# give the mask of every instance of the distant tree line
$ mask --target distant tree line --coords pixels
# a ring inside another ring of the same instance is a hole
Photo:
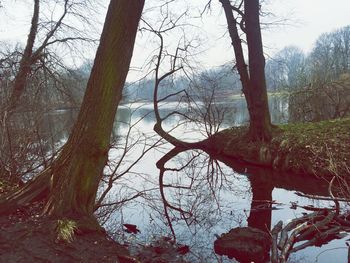
[[[305,54],[302,50],[297,47],[293,46],[286,47],[279,52],[272,58],[267,61],[266,68],[266,74],[268,89],[274,91],[283,89],[292,90],[310,85],[322,85],[339,79],[341,75],[350,73],[350,25],[329,33],[322,34],[316,41],[313,49],[309,54]]]
[[[295,46],[287,46],[266,61],[266,79],[268,91],[273,92],[283,90],[292,91],[313,84],[321,85],[338,79],[344,74],[350,73],[350,25],[329,33],[322,34],[317,40],[314,47],[310,53],[306,54],[299,48]],[[86,83],[90,73],[92,62],[87,60],[79,67],[75,69],[57,66],[55,57],[51,57],[51,63],[47,57],[45,61],[37,61],[37,69],[29,76],[31,84],[37,88],[26,89],[28,93],[34,93],[41,102],[36,100],[36,105],[42,109],[49,105],[74,107],[80,105],[85,89]],[[231,65],[227,64],[220,67],[207,70],[190,77],[182,76],[161,84],[166,87],[160,89],[160,96],[163,97],[169,94],[185,89],[195,97],[199,96],[197,87],[201,86],[205,89],[209,82],[216,81],[216,96],[226,99],[231,95],[242,93],[242,87],[238,73]],[[1,55],[0,66],[0,98],[3,102],[8,96],[6,87],[11,83],[17,70],[22,52],[21,47],[17,46],[13,48],[3,44],[0,48]],[[141,100],[152,101],[153,97],[154,79],[145,78],[140,81],[126,83],[123,93],[123,101],[128,102]],[[45,82],[45,89],[39,89]],[[26,97],[31,95],[26,93]],[[197,89],[193,89],[194,85]]]
[[[343,74],[350,73],[350,25],[332,32],[322,34],[316,41],[314,47],[308,55],[299,48],[295,46],[288,46],[277,52],[274,56],[267,60],[265,69],[267,86],[268,91],[273,92],[283,90],[287,90],[292,91],[313,84],[320,85],[337,80]],[[204,89],[207,83],[215,80],[218,84],[216,88],[218,97],[221,94],[242,94],[242,87],[239,76],[235,69],[232,65],[226,64],[221,67],[208,70],[199,73],[195,76],[191,80],[185,77],[178,77],[170,83],[165,84],[168,88],[165,87],[159,90],[165,94],[158,94],[162,96],[191,87],[191,83],[201,84]],[[146,78],[138,82],[132,83],[127,83],[124,93],[125,97],[128,101],[143,100],[152,100],[154,80]],[[190,94],[196,91],[189,89]]]

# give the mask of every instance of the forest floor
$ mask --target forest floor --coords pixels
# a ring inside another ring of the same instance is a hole
[[[107,234],[94,232],[90,233],[76,233],[70,239],[66,240],[60,239],[56,227],[56,221],[41,217],[38,212],[41,208],[42,204],[38,203],[27,209],[20,209],[16,213],[9,215],[0,217],[0,262],[15,263],[94,263],[98,262],[109,263],[134,263],[149,262],[166,263],[170,262],[177,263],[186,263],[182,256],[188,252],[188,246],[175,246],[170,241],[164,240],[160,241],[154,246],[146,244],[137,248],[136,257],[130,256],[129,247],[120,245],[110,238]]]
[[[258,143],[249,141],[244,135],[247,131],[247,127],[236,127],[227,129],[220,132],[214,136],[214,148],[221,154],[253,164],[262,166],[271,167],[276,170],[301,174],[308,174],[322,177],[343,176],[350,177],[350,117],[343,119],[333,120],[311,123],[303,123],[280,125],[273,130],[273,140],[269,143]]]
[[[66,220],[55,220],[41,215],[44,206],[44,202],[37,202],[27,207],[17,209],[16,212],[6,215],[0,215],[0,262],[17,263],[81,263],[109,262],[118,263],[130,263],[151,262],[166,263],[170,262],[179,263],[187,263],[182,257],[190,251],[187,245],[176,244],[167,238],[161,238],[150,244],[128,245],[121,245],[109,237],[107,233],[97,232],[82,233],[77,229],[74,228],[74,221]],[[19,186],[8,182],[0,180],[0,196],[6,194]],[[133,251],[133,256],[129,255],[131,250]]]
[[[128,250],[112,240],[106,235],[99,233],[86,233],[81,235],[76,234],[70,242],[57,239],[54,221],[40,217],[38,214],[28,215],[29,210],[26,211],[22,210],[14,214],[0,217],[0,262],[26,262],[51,262],[55,263],[74,262],[138,262],[130,257]]]
[[[131,257],[127,249],[110,238],[104,233],[75,233],[73,237],[65,228],[58,230],[58,220],[49,219],[40,215],[43,207],[43,202],[38,202],[27,208],[18,209],[15,213],[0,216],[0,262],[18,263],[39,262],[66,263],[75,262],[119,262],[121,263],[138,262]],[[15,187],[3,182],[0,185],[0,195],[6,193]]]

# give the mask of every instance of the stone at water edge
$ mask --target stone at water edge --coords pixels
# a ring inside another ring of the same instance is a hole
[[[230,258],[234,258],[241,262],[265,262],[268,258],[269,253],[271,244],[271,238],[269,234],[259,229],[248,227],[240,227],[229,230],[231,231],[222,235],[214,242],[214,249],[216,254],[228,256]]]

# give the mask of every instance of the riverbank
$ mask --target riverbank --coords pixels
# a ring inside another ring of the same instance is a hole
[[[129,256],[129,251],[124,247],[111,239],[104,233],[73,233],[70,225],[61,220],[62,224],[57,224],[58,221],[41,216],[40,213],[43,204],[39,202],[29,207],[19,209],[13,214],[0,216],[0,262],[50,262],[54,263],[69,262],[122,262],[126,263],[139,262]],[[57,228],[61,225],[61,229]]]
[[[300,174],[305,174],[322,177],[331,177],[335,175],[350,177],[350,118],[326,121],[312,123],[303,123],[280,125],[275,128],[273,132],[273,138],[271,142],[267,144],[263,143],[251,142],[244,136],[248,127],[235,127],[224,130],[213,136],[212,148],[220,154],[243,161],[247,163],[261,166],[270,167],[275,170]]]
[[[101,232],[95,232],[83,233],[76,229],[73,221],[65,220],[55,220],[41,215],[43,208],[44,202],[34,202],[31,206],[19,208],[13,213],[9,214],[0,215],[0,262],[50,262],[54,263],[69,262],[117,262],[132,263],[138,261],[131,257],[127,248],[112,240],[107,233]],[[4,195],[18,188],[18,185],[9,182],[0,178],[0,196]]]

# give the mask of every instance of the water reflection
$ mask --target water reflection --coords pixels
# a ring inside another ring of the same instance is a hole
[[[213,105],[217,111],[224,111],[225,115],[222,123],[224,127],[236,126],[238,125],[247,124],[249,120],[249,115],[247,110],[245,98],[242,96],[234,98],[231,102],[217,103]],[[144,117],[144,123],[154,123],[153,104],[145,102],[147,103],[136,103],[120,106],[118,109],[118,120],[123,120],[127,116],[133,114],[134,118]],[[276,124],[288,122],[288,109],[289,97],[286,95],[274,95],[269,97],[269,107],[270,109],[272,122]],[[176,109],[177,110],[188,115],[195,114],[204,109],[205,105],[199,102],[193,104],[169,102],[171,103],[163,103],[160,107],[161,112],[164,117]],[[172,124],[175,117],[165,120],[165,124]]]
[[[312,178],[305,178],[294,175],[282,174],[258,167],[248,166],[221,156],[213,156],[198,150],[185,151],[170,148],[169,144],[162,144],[150,149],[142,158],[138,160],[145,148],[150,146],[159,139],[153,132],[154,118],[152,104],[135,104],[121,106],[118,111],[117,120],[114,127],[114,141],[118,147],[113,148],[110,153],[111,172],[106,168],[106,183],[109,175],[114,176],[113,188],[106,198],[106,203],[115,204],[107,207],[103,223],[113,236],[121,242],[130,243],[130,238],[145,245],[154,237],[171,237],[179,243],[188,245],[191,252],[186,255],[188,262],[225,262],[229,260],[214,254],[213,244],[217,236],[239,226],[250,226],[268,232],[280,220],[286,221],[298,217],[305,211],[299,207],[290,210],[291,202],[301,205],[311,204],[328,206],[330,202],[315,202],[295,195],[294,191],[315,195],[328,196],[328,183]],[[74,112],[53,112],[47,120],[43,121],[43,131],[52,131],[54,143],[61,142],[67,138],[70,125],[74,118]],[[221,128],[246,122],[248,117],[246,110],[240,109],[246,105],[242,97],[232,104],[222,106],[228,109]],[[288,107],[287,98],[277,98],[269,100],[274,122],[283,122],[287,120]],[[345,242],[337,240],[321,248],[309,248],[296,254],[298,258],[304,257],[303,262],[309,257],[312,262],[319,253],[327,249],[343,247]],[[198,126],[192,122],[172,132],[180,138],[189,137],[194,140],[199,139]],[[340,262],[345,260],[347,251],[339,249],[330,254],[324,253],[318,262]],[[123,223],[135,224],[141,231],[136,237],[124,232],[122,228]],[[179,110],[188,111],[185,105],[166,104],[161,107],[163,117],[177,106]],[[169,130],[178,124],[180,118],[174,117],[167,120],[164,127]],[[122,161],[124,145],[132,146]],[[129,134],[129,145],[123,135]],[[190,130],[195,132],[190,135],[186,132]],[[136,160],[137,164],[128,169]],[[101,183],[101,193],[105,186]]]
[[[275,186],[270,182],[263,182],[260,176],[251,176],[249,179],[251,187],[252,195],[252,199],[250,208],[250,212],[249,216],[247,220],[248,226],[259,229],[265,232],[269,233],[271,227],[272,211],[273,207],[272,192]]]
[[[0,153],[0,159],[8,166],[5,170],[11,171],[8,174],[21,174],[32,170],[34,174],[38,170],[33,167],[40,167],[40,164],[49,165],[49,156],[57,151],[67,139],[72,126],[77,116],[77,110],[71,110],[57,110],[44,113],[40,112],[26,112],[20,113],[14,116],[13,127],[11,127],[9,142]],[[113,140],[120,140],[124,135],[124,131],[134,123],[142,119],[142,123],[137,126],[148,131],[152,131],[154,120],[153,106],[150,102],[121,105],[118,110],[116,120],[113,131]],[[240,125],[248,122],[248,114],[245,102],[244,97],[238,97],[229,103],[218,103],[212,106],[217,110],[225,112],[224,119],[220,121],[220,129],[234,125]],[[181,126],[171,132],[187,136],[189,141],[203,139],[206,134],[207,129],[199,118],[197,122],[187,123],[182,116],[174,115],[164,121],[164,125],[171,130],[180,123],[185,123]],[[188,114],[196,119],[204,109],[203,103],[195,102],[191,104],[170,102],[171,103],[164,103],[160,108],[162,116],[166,116],[175,109],[180,112]],[[269,102],[273,122],[278,123],[283,123],[287,121],[288,117],[288,98],[283,96],[271,96]],[[4,139],[8,135],[3,135]]]
[[[303,205],[313,201],[303,199],[293,196],[292,198],[274,194],[274,189],[286,189],[316,195],[328,196],[328,183],[320,181],[315,178],[304,178],[296,175],[278,174],[268,169],[263,169],[256,167],[247,167],[238,162],[221,158],[225,165],[221,164],[215,159],[203,153],[199,154],[186,154],[180,149],[175,148],[163,156],[157,163],[159,170],[159,182],[160,196],[164,213],[164,225],[168,226],[174,239],[178,239],[178,233],[182,242],[186,239],[182,238],[184,228],[188,229],[187,240],[196,239],[197,244],[190,243],[192,254],[189,258],[190,262],[204,262],[225,261],[225,259],[219,259],[214,255],[213,248],[214,234],[220,234],[226,232],[234,227],[247,225],[262,230],[270,235],[273,226],[279,220],[291,220],[302,214],[306,211],[299,208]],[[177,166],[167,167],[173,158],[184,158],[191,157],[181,161],[176,160]],[[342,247],[345,241],[335,241],[332,246]],[[246,203],[240,208],[242,199],[250,199],[250,205]],[[180,170],[182,179],[173,179]],[[345,249],[343,254],[332,255],[332,258],[339,257],[344,257]],[[305,257],[301,250],[295,257]],[[165,173],[169,173],[166,178],[172,178],[171,183],[166,181]],[[290,201],[297,202],[298,206],[293,208]],[[205,184],[196,184],[193,179],[199,180]],[[232,173],[232,171],[240,171],[244,178],[238,174]],[[184,185],[185,177],[192,179]],[[188,195],[195,195],[194,199],[188,200]],[[329,258],[325,257],[320,262],[328,262]],[[186,224],[180,225],[182,219]],[[203,174],[203,167],[207,168]],[[199,158],[204,163],[200,164]],[[200,216],[206,214],[206,218]],[[210,210],[215,207],[216,211]],[[237,199],[233,198],[233,194]]]

